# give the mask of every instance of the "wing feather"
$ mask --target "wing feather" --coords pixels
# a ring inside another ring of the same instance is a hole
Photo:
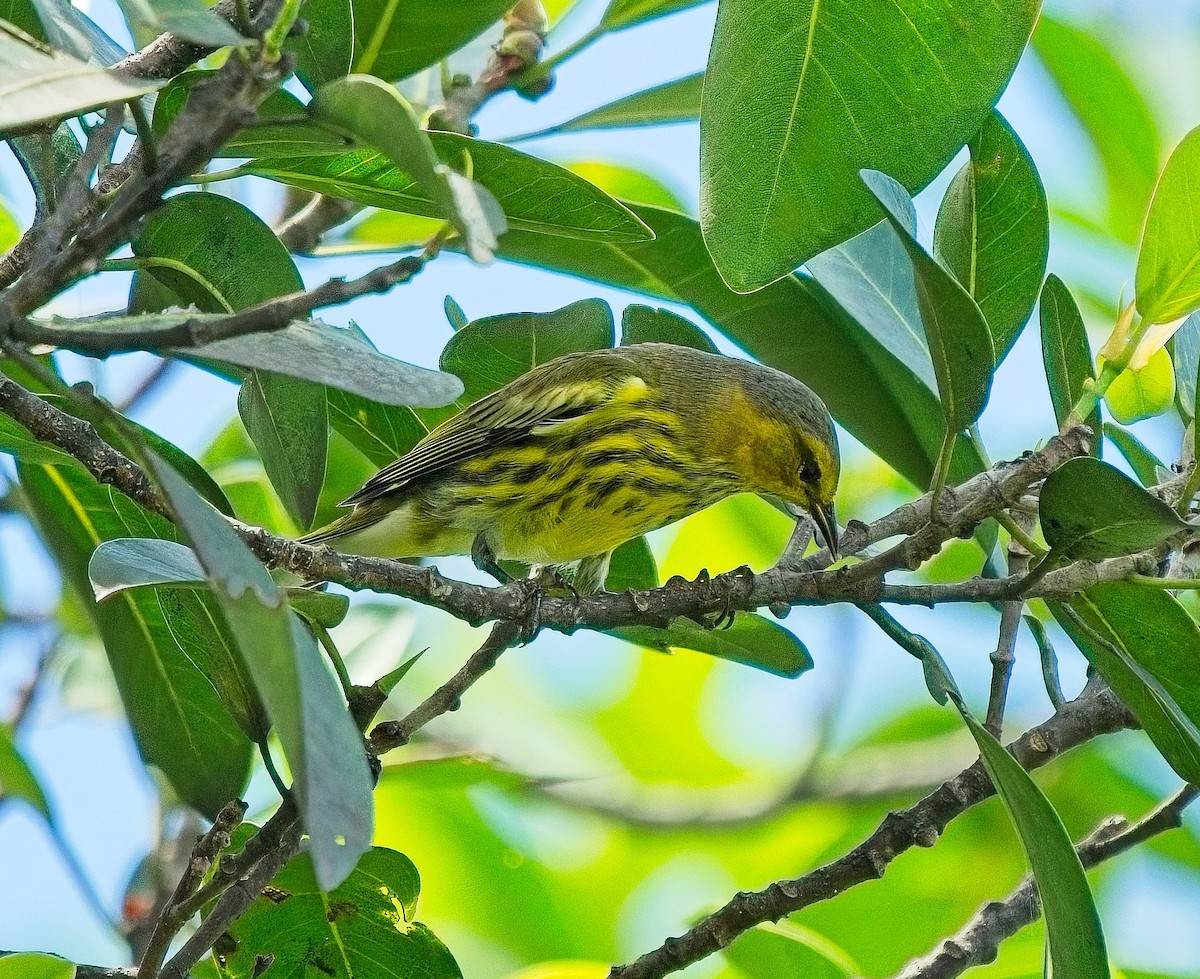
[[[550,371],[535,370],[474,403],[430,432],[404,456],[380,470],[341,505],[357,506],[404,489],[416,481],[465,461],[499,445],[510,444],[527,436],[536,428],[582,416],[608,403],[616,389],[635,372],[628,370],[613,372],[615,376],[578,376],[579,372],[563,369],[566,365],[555,364]]]

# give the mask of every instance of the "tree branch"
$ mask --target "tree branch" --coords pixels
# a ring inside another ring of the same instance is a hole
[[[1009,897],[983,905],[971,920],[954,936],[945,940],[927,956],[909,963],[895,979],[953,979],[972,967],[995,961],[1001,942],[1041,917],[1041,900],[1033,877],[1027,877]],[[1076,847],[1083,867],[1089,868],[1118,855],[1155,836],[1180,826],[1184,811],[1200,791],[1189,784],[1138,823],[1130,827],[1123,817],[1113,817],[1103,823]]]
[[[681,937],[671,939],[629,965],[613,967],[608,979],[658,979],[725,948],[748,929],[833,897],[858,884],[882,877],[892,860],[914,846],[933,846],[949,822],[996,792],[980,760],[972,765],[907,810],[889,813],[875,832],[846,855],[801,877],[777,882],[758,892],[741,892],[722,908],[702,920]],[[1099,736],[1134,726],[1135,721],[1118,699],[1099,679],[1093,679],[1079,696],[1048,720],[1028,731],[1008,748],[1027,770],[1041,767],[1062,753]]]

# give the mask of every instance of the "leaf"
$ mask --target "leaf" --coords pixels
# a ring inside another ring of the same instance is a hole
[[[19,225],[8,209],[0,201],[0,254],[7,252],[21,238],[21,230]]]
[[[40,30],[33,33],[40,38],[44,36],[50,47],[58,49],[82,61],[89,61],[107,67],[122,59],[127,53],[118,45],[91,19],[67,0],[31,0],[31,5],[36,11],[40,24]]]
[[[41,953],[14,953],[0,957],[0,979],[75,979],[77,972],[75,964],[59,957]]]
[[[1200,308],[1200,158],[1200,126],[1187,134],[1171,154],[1155,188],[1149,207],[1138,255],[1136,278],[1136,305],[1146,323],[1164,323],[1186,316]]]
[[[414,920],[420,885],[419,874],[409,859],[397,851],[376,847],[368,849],[346,880],[334,889],[319,886],[308,855],[295,856],[272,883],[272,893],[261,895],[230,928],[231,950],[223,959],[222,973],[228,979],[252,979],[262,970],[261,958],[268,954],[279,975],[301,975],[314,968],[329,979],[462,979],[451,953],[423,923]]]
[[[372,783],[362,739],[351,718],[340,688],[330,673],[311,633],[289,610],[278,586],[225,520],[193,491],[177,473],[152,455],[148,460],[184,531],[192,543],[288,759],[317,876],[322,888],[328,891],[344,881],[370,844],[373,821]]]
[[[384,153],[398,169],[412,179],[437,210],[439,216],[451,222],[464,240],[468,254],[477,262],[487,262],[493,257],[497,239],[507,228],[499,205],[487,191],[451,170],[439,161],[427,134],[421,127],[411,107],[395,89],[371,76],[351,76],[320,86],[312,100],[310,111],[318,121],[340,128]]]
[[[326,472],[328,437],[328,418],[324,388],[306,381],[262,370],[253,370],[242,383],[238,397],[238,411],[247,431],[260,452],[266,473],[289,513],[302,527],[307,528],[312,524]]]
[[[1161,481],[1159,473],[1169,471],[1148,447],[1127,430],[1116,425],[1106,422],[1103,426],[1103,432],[1114,444],[1128,463],[1143,486],[1148,488],[1156,485]]]
[[[379,466],[386,465],[403,455],[427,433],[430,428],[411,409],[387,405],[356,395],[329,389],[327,395],[329,419],[333,429],[342,435],[369,460]]]
[[[120,538],[101,542],[94,551],[88,565],[88,573],[95,598],[99,602],[124,589],[156,584],[204,584],[206,580],[205,572],[194,552],[190,547],[171,540],[152,538]]]
[[[1169,505],[1153,496],[1115,468],[1093,458],[1076,458],[1067,461],[1046,478],[1040,494],[1039,513],[1043,535],[1054,552],[1068,559],[1098,560],[1130,554],[1153,548],[1184,528],[1186,524]]]
[[[1200,778],[1200,672],[1200,634],[1194,621],[1172,596],[1162,590],[1118,582],[1095,587],[1068,603],[1048,603],[1055,618],[1132,713],[1173,769],[1189,782]]]
[[[340,128],[323,124],[309,117],[307,106],[291,93],[281,88],[269,94],[257,108],[257,120],[239,130],[221,147],[215,151],[214,157],[250,158],[263,155],[279,158],[342,154],[358,147],[357,140]],[[213,78],[219,73],[215,70],[192,69],[174,77],[156,97],[151,131],[158,137],[164,135],[182,110],[192,89],[199,83]]]
[[[1050,962],[1056,979],[1105,979],[1110,975],[1103,931],[1086,875],[1071,839],[1054,808],[1019,762],[976,720],[959,698],[953,700],[980,749],[980,756],[1021,840],[1042,900]]]
[[[1172,337],[1171,355],[1176,377],[1177,404],[1186,422],[1196,418],[1197,388],[1197,376],[1200,371],[1200,314],[1192,314]]]
[[[704,74],[700,72],[653,87],[616,100],[550,127],[516,137],[508,142],[518,142],[564,133],[657,125],[696,121],[699,117]]]
[[[58,197],[65,185],[67,176],[78,161],[83,152],[78,140],[68,125],[63,122],[47,137],[44,131],[11,138],[9,142],[35,193],[39,218],[54,210]],[[0,252],[16,242],[16,237],[6,242],[4,230],[0,230]],[[12,221],[12,231],[18,232],[16,224]],[[6,223],[0,217],[0,226]]]
[[[125,591],[97,605],[88,576],[88,560],[102,541],[147,536],[175,542],[177,533],[171,525],[94,480],[78,467],[55,467],[21,463],[17,470],[36,524],[99,632],[141,755],[149,763],[160,768],[183,801],[210,817],[242,791],[249,773],[252,750],[248,732],[261,730],[255,694],[213,599],[205,593],[153,588]]]
[[[168,32],[193,44],[217,48],[252,44],[252,40],[243,36],[229,23],[215,14],[200,0],[117,0],[129,23],[157,33]]]
[[[665,309],[636,304],[626,307],[622,314],[621,335],[620,343],[624,346],[647,342],[667,343],[689,347],[711,353],[718,353],[716,346],[701,329],[689,320]]]
[[[1046,375],[1057,424],[1060,428],[1083,393],[1086,382],[1095,378],[1091,353],[1085,326],[1077,305],[1065,284],[1056,275],[1050,274],[1042,289],[1040,304],[1041,343]],[[1098,405],[1085,422],[1094,432],[1099,431],[1100,419]]]
[[[863,181],[883,206],[889,221],[903,243],[911,261],[919,310],[934,367],[947,433],[963,431],[977,420],[987,402],[995,365],[995,352],[990,332],[979,308],[963,287],[922,248],[905,226],[903,211],[896,207],[897,186],[893,179],[877,171],[863,171]]]
[[[589,160],[568,160],[561,164],[569,170],[583,177],[614,198],[681,211],[686,210],[677,193],[655,176],[634,168],[611,163]]]
[[[796,678],[813,667],[813,661],[804,644],[789,630],[754,613],[738,612],[729,628],[708,629],[684,618],[677,618],[665,629],[643,626],[629,626],[606,631],[610,634],[638,646],[665,651],[677,648],[688,649],[746,665],[783,677]]]
[[[1143,225],[1145,210],[1156,181],[1161,149],[1159,135],[1152,111],[1138,87],[1101,41],[1077,27],[1043,15],[1033,36],[1033,48],[1099,153],[1108,187],[1107,220],[1110,229],[1125,243],[1135,243]]]
[[[164,84],[162,80],[130,79],[89,64],[57,51],[43,52],[22,41],[0,23],[0,135],[7,136],[19,129],[78,115],[114,102],[129,101],[154,91]]]
[[[1005,358],[1034,309],[1045,273],[1049,243],[1049,218],[1045,191],[1027,150],[1002,116],[993,110],[969,145],[971,157],[954,178],[939,209],[934,238],[934,255],[954,275],[978,305],[991,332],[998,364]]]
[[[804,381],[822,398],[840,424],[915,485],[927,485],[943,440],[944,426],[936,396],[876,338],[846,314],[808,277],[787,277],[750,298],[728,291],[706,251],[697,222],[682,214],[635,204],[636,213],[654,229],[653,242],[605,245],[558,241],[551,246],[545,238],[512,231],[501,241],[501,256],[664,298],[685,302],[753,357]],[[970,444],[960,439],[951,475],[962,480],[982,469],[978,453]]]
[[[660,582],[656,561],[645,537],[641,536],[622,543],[613,553],[604,589],[613,592],[622,592],[628,589],[647,590],[657,588]]]
[[[803,976],[807,979],[844,979],[861,974],[861,970],[854,964],[845,951],[814,930],[789,921],[757,925],[745,932],[722,953],[742,973],[750,979],[770,979],[784,975]]]
[[[825,251],[809,260],[807,267],[815,280],[861,328],[872,336],[931,391],[936,391],[937,383],[919,311],[913,265],[900,235],[886,219],[846,242]],[[880,189],[891,197],[887,209],[897,215],[910,236],[916,236],[916,213],[911,199],[903,189],[889,183]]]
[[[50,806],[38,779],[15,744],[12,730],[6,725],[0,723],[0,800],[17,799],[24,800],[36,810],[49,822],[53,821]],[[0,977],[4,975],[2,963],[0,959]]]
[[[349,610],[349,600],[347,596],[306,587],[290,587],[285,590],[289,605],[295,612],[327,629],[332,629],[344,621]]]
[[[455,374],[463,380],[465,391],[459,402],[469,404],[500,387],[536,366],[567,353],[613,347],[615,338],[612,312],[602,299],[578,301],[553,312],[504,314],[475,320],[454,334],[443,350],[439,362],[442,370]]]
[[[428,134],[440,160],[453,169],[462,170],[468,161],[472,178],[492,193],[512,228],[565,237],[617,242],[648,240],[653,234],[630,210],[581,177],[551,163],[499,144],[447,133]],[[415,181],[391,163],[385,154],[366,149],[335,157],[325,156],[307,160],[255,159],[238,170],[319,193],[327,193],[370,206],[438,218],[443,211]]]
[[[699,5],[707,0],[611,0],[602,18],[600,27],[608,31],[622,30],[647,21]]]
[[[18,423],[6,415],[0,417],[0,453],[11,455],[14,459],[35,464],[64,465],[79,466],[75,459],[52,445],[38,440]]]
[[[1114,418],[1122,424],[1129,424],[1164,413],[1172,405],[1175,394],[1175,375],[1170,356],[1165,348],[1159,348],[1150,358],[1148,363],[1139,370],[1125,369],[1109,385],[1104,396],[1104,400]]]
[[[738,292],[754,291],[780,278],[819,253],[877,222],[876,205],[858,178],[862,169],[887,170],[911,192],[926,186],[979,129],[1009,79],[1028,40],[1041,4],[1036,0],[998,6],[986,0],[935,0],[919,5],[898,5],[892,0],[866,0],[853,4],[823,4],[816,0],[784,0],[766,5],[753,0],[725,0],[719,8],[703,93],[701,120],[701,210],[705,240],[724,279]]]

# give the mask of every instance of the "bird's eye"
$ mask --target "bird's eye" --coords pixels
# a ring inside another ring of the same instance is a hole
[[[799,471],[800,480],[804,483],[812,484],[818,482],[820,473],[818,468],[814,460],[808,459],[802,466]]]

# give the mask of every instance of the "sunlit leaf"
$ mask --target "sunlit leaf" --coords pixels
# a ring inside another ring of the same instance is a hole
[[[1186,135],[1170,156],[1154,191],[1147,215],[1138,257],[1136,280],[1136,301],[1138,310],[1147,323],[1164,323],[1190,314],[1200,308],[1200,263],[1196,260],[1200,249],[1200,127]]]
[[[1109,385],[1105,393],[1104,400],[1113,416],[1119,423],[1128,424],[1162,414],[1171,407],[1175,394],[1175,374],[1169,353],[1165,348],[1160,348],[1151,357],[1147,365],[1138,370],[1129,368],[1121,372]]]

